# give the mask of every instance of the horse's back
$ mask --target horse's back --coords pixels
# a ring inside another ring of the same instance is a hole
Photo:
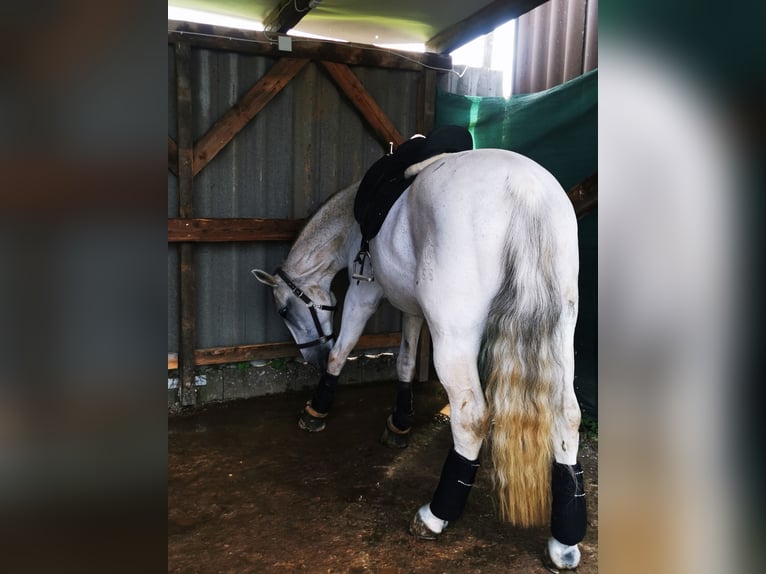
[[[407,212],[410,219],[416,251],[422,251],[429,245],[443,253],[444,262],[454,261],[464,269],[474,267],[472,260],[476,262],[475,271],[481,272],[482,263],[486,269],[482,275],[489,276],[497,273],[497,266],[513,226],[527,220],[540,227],[540,232],[549,234],[562,250],[573,240],[576,246],[576,220],[571,203],[558,182],[547,170],[529,158],[507,150],[483,149],[449,155],[425,169],[418,177],[409,191]]]
[[[496,149],[479,149],[470,151],[446,155],[423,170],[410,189],[410,213],[415,217],[424,212],[431,212],[436,215],[442,212],[448,217],[486,214],[487,217],[500,219],[509,210],[514,208],[539,209],[550,209],[571,211],[571,205],[557,180],[544,168],[526,156],[506,150]]]

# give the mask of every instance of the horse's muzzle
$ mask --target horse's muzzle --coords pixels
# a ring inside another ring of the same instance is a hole
[[[300,351],[305,361],[314,367],[320,372],[325,372],[328,363],[330,350],[332,349],[333,343],[333,339],[322,344],[306,348],[300,349]]]

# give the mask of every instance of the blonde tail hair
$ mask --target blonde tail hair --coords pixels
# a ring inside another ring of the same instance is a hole
[[[516,210],[510,224],[505,250],[506,267],[501,287],[492,302],[479,356],[479,370],[485,389],[491,423],[488,442],[492,463],[492,476],[501,518],[522,527],[547,524],[550,519],[551,506],[552,432],[553,421],[552,398],[553,381],[562,376],[562,368],[557,358],[558,325],[562,309],[560,293],[554,268],[554,240],[542,216],[525,206]]]

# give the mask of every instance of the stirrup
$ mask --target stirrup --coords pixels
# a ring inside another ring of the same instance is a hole
[[[354,266],[352,276],[352,278],[357,280],[357,284],[362,280],[369,282],[373,282],[374,277],[370,254],[367,250],[360,250],[354,262]],[[369,275],[365,274],[365,264],[369,259]]]

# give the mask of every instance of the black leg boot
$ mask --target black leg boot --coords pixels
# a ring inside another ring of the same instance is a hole
[[[386,426],[380,439],[381,443],[392,448],[404,448],[408,446],[408,440],[413,420],[414,413],[413,408],[412,383],[408,382],[404,382],[400,381],[398,384],[396,402],[392,415],[389,416],[386,422]]]
[[[299,428],[308,432],[319,432],[325,429],[326,425],[326,419],[333,401],[339,377],[325,372],[322,376],[318,385],[315,391],[314,397],[307,403],[299,417],[298,424]]]

